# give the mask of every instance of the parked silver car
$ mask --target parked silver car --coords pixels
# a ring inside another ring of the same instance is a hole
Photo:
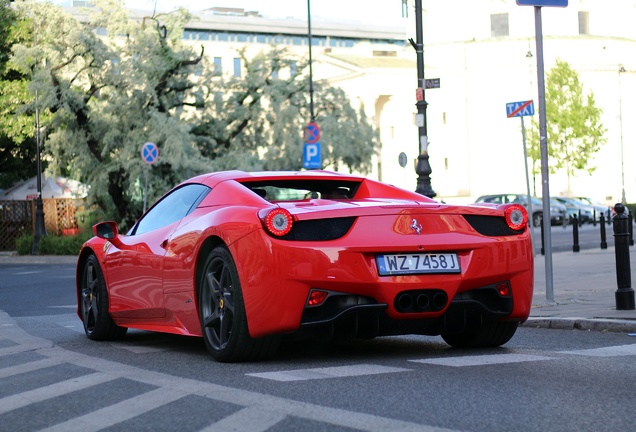
[[[568,197],[555,196],[554,199],[565,205],[568,209],[568,217],[572,218],[575,214],[580,223],[590,223],[593,221],[594,213],[594,208],[574,198]]]
[[[480,196],[475,202],[493,203],[497,204],[518,203],[524,206],[530,214],[528,203],[528,194],[493,194]],[[550,204],[550,213],[551,225],[563,224],[565,219],[567,218],[565,206]],[[543,216],[543,206],[542,201],[534,197],[531,197],[533,227],[540,227]]]
[[[595,216],[597,221],[600,220],[600,214],[604,214],[606,222],[610,218],[612,214],[612,210],[611,206],[605,205],[588,197],[577,197],[578,200],[592,207],[595,211]]]

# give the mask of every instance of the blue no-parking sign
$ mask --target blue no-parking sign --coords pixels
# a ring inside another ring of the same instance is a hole
[[[151,164],[155,163],[158,158],[159,154],[158,148],[155,143],[148,142],[143,145],[141,150],[141,154],[143,161],[147,164]]]
[[[304,138],[305,142],[309,144],[313,144],[318,143],[320,138],[321,132],[319,126],[314,122],[310,122],[306,127],[304,133]]]
[[[318,169],[322,168],[321,155],[321,150],[320,143],[316,142],[311,144],[307,143],[304,144],[303,153],[303,167],[306,169]]]

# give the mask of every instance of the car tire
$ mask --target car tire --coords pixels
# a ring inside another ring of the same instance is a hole
[[[89,255],[84,264],[80,286],[80,310],[85,332],[88,338],[92,340],[117,340],[123,338],[127,332],[127,328],[116,325],[109,314],[109,302],[108,293],[104,277],[96,255]]]
[[[496,347],[504,344],[510,340],[515,333],[518,327],[518,321],[482,321],[481,325],[467,325],[462,332],[456,333],[442,333],[441,335],[445,342],[456,348],[479,348]]]
[[[542,213],[538,212],[533,214],[533,219],[532,217],[534,227],[540,227],[541,225],[542,217],[543,217]]]
[[[249,335],[247,319],[240,282],[236,266],[229,250],[224,246],[217,246],[210,252],[205,261],[198,287],[199,312],[202,332],[206,347],[214,359],[221,362],[235,362],[259,360],[273,355],[277,350],[280,340],[279,336],[271,336],[260,338],[253,338]]]

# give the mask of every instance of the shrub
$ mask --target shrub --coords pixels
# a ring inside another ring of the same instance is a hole
[[[44,236],[40,238],[39,249],[39,255],[77,255],[83,244],[91,235],[81,234],[74,236]],[[16,247],[18,255],[30,255],[32,251],[34,236],[32,235],[25,235],[16,239]]]

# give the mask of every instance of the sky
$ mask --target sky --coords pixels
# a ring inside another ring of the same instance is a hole
[[[402,8],[402,0],[309,0],[312,19],[327,19],[333,21],[357,21],[372,24],[374,23],[391,26],[403,25]],[[180,6],[184,7],[194,12],[211,7],[231,7],[259,11],[261,15],[273,18],[284,18],[291,17],[306,20],[307,14],[308,0],[126,0],[126,5],[132,9],[142,9],[164,11],[173,10]],[[66,6],[70,5],[71,0],[53,0],[54,3]],[[410,2],[412,8],[414,3]]]

